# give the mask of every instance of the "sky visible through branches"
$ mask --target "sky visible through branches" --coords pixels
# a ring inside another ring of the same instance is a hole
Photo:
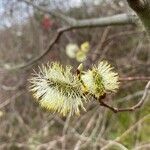
[[[0,20],[1,18],[0,24],[0,28],[8,28],[12,26],[17,23],[17,24],[21,24],[25,22],[29,16],[32,16],[33,12],[33,8],[28,6],[24,3],[20,2],[17,2],[17,0],[0,0]],[[103,0],[69,0],[54,0],[50,1],[47,1],[50,3],[51,9],[57,9],[57,8],[63,11],[67,11],[69,9],[74,7],[78,7],[85,3],[91,3],[95,5],[96,5],[100,4]],[[40,0],[35,0],[34,3],[38,5],[40,2]]]

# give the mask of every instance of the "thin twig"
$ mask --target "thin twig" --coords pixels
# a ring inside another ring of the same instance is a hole
[[[19,65],[15,65],[15,67],[7,68],[3,68],[6,70],[11,71],[15,70],[18,71],[18,70],[27,68],[31,66],[35,63],[39,61],[41,59],[48,54],[48,53],[59,39],[62,34],[67,31],[71,29],[73,27],[66,27],[58,29],[56,36],[52,39],[49,45],[43,53],[42,53],[38,56],[33,59],[27,63]]]
[[[111,146],[115,143],[113,142],[120,142],[121,140],[122,139],[128,135],[130,132],[131,134],[131,130],[132,132],[137,126],[138,125],[142,123],[147,119],[150,118],[150,114],[147,115],[142,118],[132,126],[124,132],[121,136],[117,137],[114,141],[110,141],[108,144],[101,148],[101,150],[106,150],[111,147],[113,147]]]
[[[96,111],[93,115],[92,117],[87,124],[87,125],[81,135],[82,136],[83,136],[87,133],[88,133],[89,130],[95,121],[95,119],[97,115],[98,112]],[[83,138],[79,139],[75,145],[74,150],[79,150],[82,143],[82,139]],[[90,136],[89,138],[91,138]]]
[[[150,81],[149,81],[146,86],[142,97],[138,103],[131,107],[127,108],[117,108],[110,105],[106,103],[101,99],[99,101],[100,105],[108,108],[114,112],[115,113],[129,111],[133,111],[141,107],[145,101],[145,100],[147,96],[150,85]]]
[[[145,143],[147,144],[143,144],[138,146],[132,149],[135,150],[139,150],[146,149],[150,149],[150,143]]]
[[[139,76],[135,77],[122,77],[118,80],[123,81],[128,81],[141,80],[150,80],[150,76]]]
[[[51,15],[61,19],[65,21],[68,25],[73,26],[77,28],[92,27],[102,27],[112,25],[118,25],[135,24],[137,22],[138,18],[135,14],[126,14],[128,13],[119,14],[111,16],[98,18],[86,19],[78,20],[72,17],[66,16],[65,15],[55,11],[53,11],[49,9],[47,9],[41,6],[37,5],[32,2],[28,0],[17,0],[21,2],[25,2],[26,4],[30,5],[36,9],[44,13],[47,13]]]
[[[63,20],[64,21],[69,24],[73,24],[75,20],[75,19],[72,18],[68,16],[65,16],[64,14],[54,11],[53,11],[49,9],[35,4],[35,3],[28,0],[19,0],[17,1],[22,2],[26,3],[26,4],[31,6],[36,9],[44,13],[46,13],[58,18]]]
[[[10,103],[12,103],[10,102],[16,99],[16,98],[22,95],[25,91],[20,91],[18,92],[10,98],[9,98],[2,103],[0,103],[0,109],[1,109],[6,106]]]

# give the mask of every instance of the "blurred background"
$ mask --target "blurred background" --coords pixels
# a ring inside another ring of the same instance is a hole
[[[109,142],[119,137],[143,117],[150,113],[150,109],[149,105],[150,93],[147,97],[147,100],[143,107],[133,112],[126,112],[115,114],[106,108],[100,106],[98,102],[93,101],[86,104],[87,112],[81,112],[81,117],[74,116],[70,118],[61,117],[57,114],[55,115],[40,108],[33,98],[28,89],[28,81],[33,70],[38,70],[38,66],[47,62],[58,61],[65,65],[72,65],[75,72],[78,65],[83,61],[86,68],[89,68],[99,60],[108,60],[114,66],[120,77],[137,76],[146,76],[150,75],[150,45],[145,35],[137,25],[129,25],[102,27],[74,29],[64,33],[51,49],[46,56],[41,59],[32,66],[27,68],[19,69],[8,71],[10,69],[29,62],[45,51],[56,34],[59,28],[66,26],[64,20],[40,10],[21,0],[0,0],[0,150],[29,150],[52,150],[57,150],[61,149],[66,150],[78,149],[89,150],[99,150]],[[83,19],[98,18],[123,13],[128,13],[132,11],[129,7],[125,0],[30,0],[30,2],[45,9],[77,19]],[[125,81],[121,82],[119,92],[116,94],[106,96],[109,103],[118,107],[128,107],[134,105],[142,97],[147,81],[135,80],[137,81]],[[133,149],[150,150],[150,118],[140,123],[127,134],[120,139],[120,143],[129,149]],[[66,51],[66,46],[73,44],[79,47],[85,42],[88,43],[88,50],[86,53],[86,59],[71,58]],[[109,150],[121,150],[122,148],[114,144]]]

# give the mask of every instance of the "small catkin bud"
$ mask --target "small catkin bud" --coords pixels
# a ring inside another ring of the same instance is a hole
[[[73,44],[73,42],[71,45],[71,43],[67,45],[66,48],[66,55],[70,58],[75,58],[76,56],[76,54],[79,49],[78,45],[77,44]]]
[[[80,47],[81,51],[84,51],[82,52],[87,53],[90,49],[90,45],[88,41],[87,41],[83,43],[82,43]]]
[[[87,58],[86,53],[80,50],[76,53],[76,60],[79,62],[84,62],[86,59]]]

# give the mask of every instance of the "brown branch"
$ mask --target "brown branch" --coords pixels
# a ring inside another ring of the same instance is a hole
[[[29,5],[31,5],[35,8],[46,13],[48,13],[54,16],[61,18],[61,19],[66,21],[66,22],[71,25],[68,27],[61,28],[57,33],[55,37],[53,38],[48,47],[44,52],[32,60],[25,64],[18,65],[14,67],[12,66],[8,67],[10,68],[2,67],[6,70],[10,70],[8,71],[23,69],[32,65],[36,62],[42,58],[50,51],[54,44],[58,41],[62,34],[63,33],[72,29],[77,29],[91,27],[101,27],[113,25],[114,25],[133,24],[137,22],[137,18],[135,15],[129,14],[120,14],[112,16],[99,18],[87,19],[81,20],[77,20],[56,12],[50,10],[46,10],[46,9],[35,4],[27,0],[17,0],[19,1],[27,3]],[[123,80],[125,80],[124,78]]]
[[[134,10],[141,20],[147,31],[150,36],[150,1],[148,0],[127,0],[131,8]]]
[[[17,99],[17,97],[19,97],[24,93],[26,92],[24,91],[20,91],[18,92],[14,95],[7,99],[2,103],[0,103],[0,109],[1,109],[11,103],[12,101]]]
[[[119,14],[111,16],[98,18],[86,19],[78,20],[74,18],[70,17],[55,11],[52,11],[46,8],[39,6],[28,0],[19,0],[17,1],[24,2],[29,5],[30,5],[36,9],[44,13],[47,13],[51,15],[61,19],[65,21],[68,25],[73,27],[74,28],[78,28],[95,27],[101,27],[113,25],[121,25],[132,24],[136,24],[138,19],[137,15],[124,13],[123,14]]]
[[[48,54],[48,53],[56,43],[64,32],[69,31],[75,29],[79,29],[83,27],[86,27],[91,28],[96,26],[100,26],[99,27],[111,25],[111,23],[114,25],[120,25],[120,19],[118,23],[117,20],[118,20],[117,17],[115,21],[115,19],[111,21],[108,21],[112,19],[111,18],[111,17],[107,17],[105,19],[106,22],[103,22],[103,18],[101,18],[101,21],[99,20],[98,24],[90,24],[90,23],[85,26],[86,25],[82,26],[77,24],[78,25],[69,26],[58,29],[56,35],[51,41],[49,45],[44,51],[43,53],[42,53],[38,56],[34,58],[30,61],[28,63],[24,63],[19,65],[15,65],[15,67],[11,66],[9,66],[9,68],[4,67],[5,65],[2,66],[3,71],[4,70],[11,71],[16,71],[27,68],[31,66],[38,61]],[[113,19],[114,18],[116,18],[114,17],[116,16],[112,16]]]
[[[135,24],[137,23],[137,19],[138,19],[136,15],[132,14],[127,14],[123,13],[125,14],[119,14],[111,16],[98,18],[86,19],[81,20],[77,20],[75,21],[73,26],[76,28],[80,28],[93,27],[100,27],[113,26],[124,25],[131,24]]]
[[[141,80],[146,80],[144,81],[148,80],[149,81],[150,80],[150,76],[139,76],[135,77],[122,77],[118,80],[122,82],[123,81],[128,81]]]
[[[48,54],[48,53],[56,43],[64,32],[65,32],[72,29],[72,27],[66,27],[58,29],[56,36],[54,36],[54,37],[51,41],[49,45],[43,53],[42,53],[38,56],[33,59],[27,63],[15,66],[16,67],[6,68],[4,67],[2,68],[8,71],[12,71],[16,70],[16,71],[27,68],[31,66],[35,63],[39,61],[41,59]]]
[[[45,51],[38,56],[34,58],[30,61],[28,63],[24,63],[19,65],[17,65],[14,67],[10,65],[9,68],[4,67],[5,65],[3,67],[3,69],[10,71],[16,70],[17,71],[21,69],[24,69],[30,66],[31,66],[45,56],[52,48],[59,39],[64,32],[74,29],[86,28],[97,27],[101,27],[113,25],[114,25],[133,24],[137,22],[137,16],[130,14],[120,14],[112,16],[110,16],[106,17],[89,19],[77,20],[56,12],[54,11],[48,10],[40,6],[36,5],[28,0],[17,0],[19,1],[27,3],[27,4],[32,6],[37,9],[46,13],[48,13],[57,17],[61,18],[61,19],[66,21],[70,26],[69,27],[65,27],[58,30],[56,35],[51,41],[49,45],[45,50]],[[131,81],[131,79],[120,79],[124,81],[126,80]],[[142,79],[142,80],[146,80],[144,79]]]
[[[135,24],[137,21],[137,16],[136,16],[132,14],[120,14],[112,16],[110,16],[106,17],[89,19],[77,20],[56,12],[54,11],[48,10],[40,6],[36,5],[28,0],[19,0],[17,1],[24,2],[29,5],[30,5],[39,10],[45,13],[48,13],[56,17],[60,18],[68,23],[69,25],[68,27],[64,27],[58,30],[56,35],[51,41],[49,45],[45,50],[45,51],[38,56],[34,58],[30,61],[28,63],[18,64],[20,65],[15,65],[15,67],[10,65],[8,68],[4,67],[5,65],[2,66],[2,69],[10,71],[16,71],[27,68],[30,66],[31,66],[45,56],[52,48],[59,39],[64,32],[74,29],[87,28],[97,27],[101,27],[113,25],[115,26],[116,25]]]
[[[150,85],[150,80],[145,87],[145,89],[142,97],[138,103],[131,107],[125,108],[117,108],[110,105],[106,103],[101,99],[99,99],[99,101],[100,105],[105,107],[108,108],[115,113],[129,111],[133,111],[141,107],[145,101],[146,98],[148,94],[148,92]]]

